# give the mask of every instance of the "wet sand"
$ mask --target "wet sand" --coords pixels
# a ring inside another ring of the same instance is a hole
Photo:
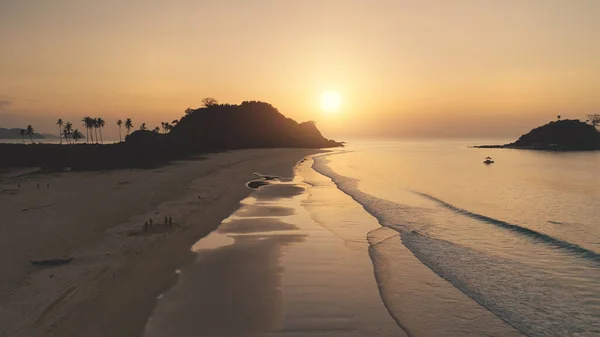
[[[225,218],[233,212],[250,192],[245,183],[254,178],[253,172],[265,172],[291,177],[294,163],[315,150],[285,149],[236,151],[208,156],[205,160],[182,161],[154,170],[124,170],[101,172],[72,172],[49,174],[20,175],[5,173],[0,179],[0,267],[3,271],[0,277],[0,336],[140,336],[156,302],[156,297],[177,280],[174,270],[196,258],[188,248],[201,237],[211,232]],[[50,267],[33,266],[29,261],[72,257],[72,261],[65,265]],[[141,225],[151,217],[155,224],[145,233]],[[173,218],[173,226],[163,225],[165,215]]]
[[[368,244],[365,234],[351,245],[313,220],[304,205],[309,197],[306,184],[300,181],[262,186],[243,202],[243,206],[219,226],[217,230],[197,242],[192,248],[196,255],[194,262],[182,269],[175,286],[162,294],[146,328],[145,337],[174,336],[348,336],[407,336],[387,311],[380,297],[368,251]]]

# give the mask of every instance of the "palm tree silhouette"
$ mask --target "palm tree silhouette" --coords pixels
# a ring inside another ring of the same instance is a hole
[[[154,128],[153,132],[155,133],[159,133],[160,132],[160,128],[158,126]]]
[[[92,143],[93,141],[93,135],[91,131],[91,128],[92,130],[94,124],[93,122],[94,120],[90,117],[85,117],[82,119],[83,125],[86,129],[86,141],[88,144],[91,138]]]
[[[26,130],[28,135],[30,136],[31,143],[33,144],[32,135],[33,137],[34,131],[34,127],[33,129],[32,125],[28,125]]]
[[[60,144],[62,144],[62,130],[63,124],[64,124],[62,119],[58,119],[57,123],[55,124],[58,125],[59,129],[59,134]]]
[[[105,122],[102,118],[98,118],[96,119],[97,125],[98,129],[99,127],[101,143],[103,144],[103,141],[102,130],[104,127],[106,123]]]
[[[116,124],[117,124],[119,128],[119,132],[120,142],[122,142],[121,130],[123,123],[123,121],[119,119],[120,120],[117,120]]]
[[[65,138],[69,144],[70,142],[71,144],[70,138],[71,140],[72,130],[73,132],[72,124],[71,122],[67,122],[64,127],[64,132]]]
[[[75,142],[76,142],[83,137],[83,134],[77,129],[76,128],[73,132],[73,133],[72,137]]]
[[[129,136],[130,132],[130,131],[133,127],[133,123],[131,119],[132,118],[127,118],[125,123],[125,127],[127,130],[127,136]]]
[[[64,130],[63,128],[62,135],[67,143],[68,144],[70,144],[69,138],[70,134],[69,136],[69,130],[68,132],[65,128]]]
[[[97,118],[93,118],[92,121],[92,127],[94,128],[95,142],[97,145],[98,143],[98,137],[97,130],[99,126],[98,125],[98,120]]]
[[[84,126],[86,130],[86,143],[89,138],[89,135],[88,131],[87,124],[86,122],[88,117],[84,117],[81,121],[82,122],[82,126]]]
[[[140,130],[146,130],[146,123],[142,123],[140,126]]]
[[[23,129],[20,129],[20,135],[22,138],[23,144],[25,144],[24,137],[27,133],[27,130]]]

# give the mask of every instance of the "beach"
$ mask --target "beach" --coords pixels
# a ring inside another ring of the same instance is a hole
[[[361,143],[331,152],[295,149],[245,150],[215,154],[154,169],[41,174],[24,170],[3,172],[0,201],[0,260],[6,273],[2,276],[0,324],[2,336],[138,336],[149,337],[202,335],[216,337],[255,336],[510,336],[597,335],[599,280],[597,236],[593,220],[598,211],[597,185],[587,183],[596,170],[597,153],[563,154],[495,150],[497,162],[491,167],[481,164],[484,149],[470,149],[464,143],[394,142],[390,143]],[[557,169],[570,186],[569,193],[549,193],[564,188],[554,183]],[[69,262],[58,266],[38,266],[29,262],[56,259]],[[537,201],[529,204],[515,196],[516,191]],[[453,169],[439,171],[441,164]]]
[[[242,150],[208,155],[204,158],[176,162],[155,169],[88,172],[32,173],[13,171],[2,173],[0,184],[0,265],[3,271],[0,280],[0,336],[142,336],[148,318],[152,312],[158,296],[176,282],[177,269],[193,261],[195,255],[189,248],[200,238],[208,234],[240,206],[240,202],[253,191],[244,184],[255,177],[254,172],[289,177],[293,176],[294,165],[304,157],[319,150],[287,149],[267,149],[263,150]],[[32,265],[31,261],[50,261],[61,259],[67,261],[72,258],[71,262],[55,266]],[[154,224],[144,231],[144,223],[151,219]],[[172,218],[172,225],[164,224],[164,217]]]
[[[357,219],[351,201],[322,176],[312,170],[313,159],[309,157],[297,166],[294,179],[270,180],[242,202],[241,208],[222,222],[216,230],[193,245],[192,249],[196,254],[194,261],[180,270],[176,284],[161,295],[156,307],[146,327],[144,337],[178,336],[183,337],[201,335],[219,337],[250,336],[387,336],[407,337],[406,333],[390,315],[380,296],[370,257],[367,233],[379,227],[376,221]],[[345,211],[328,215],[325,223],[314,219],[315,211],[331,211],[333,207],[338,210],[342,207]]]
[[[226,219],[212,232],[195,243],[190,249],[196,253],[193,261],[178,270],[174,285],[161,294],[144,331],[144,337],[178,336],[182,337],[203,335],[218,337],[253,336],[373,336],[384,337],[429,336],[523,336],[519,332],[423,264],[404,244],[403,233],[384,226],[348,194],[338,188],[335,181],[315,170],[331,158],[343,157],[344,151],[309,156],[296,165],[294,179],[269,179],[240,203],[241,207]]]

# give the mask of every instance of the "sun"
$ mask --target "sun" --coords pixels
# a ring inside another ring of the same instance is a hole
[[[329,113],[331,113],[338,112],[340,108],[342,99],[341,98],[340,94],[336,91],[325,91],[321,96],[321,106],[324,112]]]

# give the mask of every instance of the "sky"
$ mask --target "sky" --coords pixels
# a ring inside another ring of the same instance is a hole
[[[21,127],[31,124],[39,131],[54,132],[57,118],[79,125],[83,116],[102,117],[108,123],[104,134],[116,136],[116,119],[132,118],[136,125],[144,122],[150,126],[180,118],[187,107],[199,107],[203,98],[209,96],[230,104],[254,99],[268,102],[296,121],[314,120],[326,137],[513,137],[558,117],[584,119],[588,113],[600,113],[600,0],[442,0],[438,1],[366,0],[224,0],[216,1],[188,0],[0,0],[0,127]],[[341,105],[335,114],[321,109],[321,95],[333,91],[339,93]]]

